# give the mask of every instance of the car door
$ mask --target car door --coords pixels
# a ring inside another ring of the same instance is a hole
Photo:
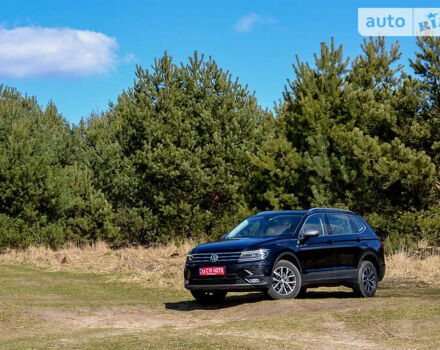
[[[356,232],[349,215],[341,213],[329,213],[327,216],[329,227],[329,237],[332,243],[334,256],[333,255],[336,273],[343,277],[350,274],[351,269],[354,274],[354,271],[357,267],[357,257],[359,256],[361,249],[360,245],[361,239],[359,232]]]
[[[305,279],[312,278],[314,274],[322,271],[331,270],[333,267],[332,254],[332,248],[329,242],[328,227],[326,219],[324,214],[314,214],[307,217],[299,233],[299,256],[301,263],[304,276],[305,274]],[[319,231],[319,236],[304,240],[302,235],[304,231],[310,229]]]

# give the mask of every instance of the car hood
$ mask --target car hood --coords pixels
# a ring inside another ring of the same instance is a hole
[[[206,253],[229,252],[239,252],[245,250],[259,249],[261,243],[276,240],[278,237],[271,237],[267,238],[249,238],[233,239],[229,239],[213,242],[202,244],[192,249],[192,253]]]

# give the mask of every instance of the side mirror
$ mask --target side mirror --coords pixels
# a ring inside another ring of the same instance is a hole
[[[302,235],[303,235],[303,239],[306,240],[311,238],[318,237],[320,233],[319,232],[318,230],[314,229],[308,229],[304,231]]]
[[[225,234],[221,235],[220,239],[223,240],[225,239],[228,234]]]

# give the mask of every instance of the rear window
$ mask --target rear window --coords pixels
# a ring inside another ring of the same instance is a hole
[[[330,231],[332,235],[348,234],[352,234],[353,232],[348,215],[342,214],[328,214],[327,216],[330,227]]]
[[[363,232],[366,228],[364,224],[362,222],[359,217],[352,216],[351,218],[353,226],[354,226],[355,232],[355,233],[359,233]]]

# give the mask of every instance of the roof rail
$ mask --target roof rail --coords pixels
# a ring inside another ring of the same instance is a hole
[[[334,208],[322,207],[314,207],[316,208],[312,208],[308,210],[308,212],[317,210],[321,210],[336,211],[344,212],[353,213],[352,211],[345,209]]]
[[[261,212],[260,212],[254,215],[258,215],[270,212],[272,211],[263,211]]]

